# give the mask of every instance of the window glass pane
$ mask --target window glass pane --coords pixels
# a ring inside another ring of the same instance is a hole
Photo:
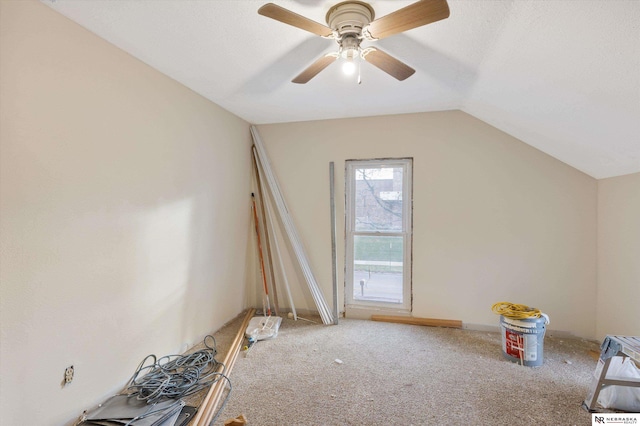
[[[356,168],[355,173],[355,231],[403,231],[402,221],[403,185],[403,167],[377,167],[375,168]]]
[[[401,304],[403,300],[403,236],[354,236],[353,295],[355,300],[375,301]]]

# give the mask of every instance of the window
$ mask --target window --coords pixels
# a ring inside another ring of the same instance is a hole
[[[346,289],[345,294],[348,314],[349,307],[384,309],[399,311],[411,311],[411,230],[412,226],[411,209],[411,195],[412,159],[390,159],[385,160],[348,160],[346,164]]]

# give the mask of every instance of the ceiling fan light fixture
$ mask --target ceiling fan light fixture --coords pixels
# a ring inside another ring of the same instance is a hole
[[[357,61],[360,55],[360,49],[357,41],[355,44],[351,44],[347,43],[347,46],[343,45],[341,48],[340,55],[342,59],[342,70],[345,75],[353,75],[357,69]]]
[[[342,49],[340,55],[340,56],[346,60],[351,61],[355,60],[356,59],[360,56],[360,49],[357,47],[353,47],[355,48]]]
[[[349,76],[354,74],[357,68],[357,66],[354,60],[345,60],[342,65],[342,70],[345,75]]]

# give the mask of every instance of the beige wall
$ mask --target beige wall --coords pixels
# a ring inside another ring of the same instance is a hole
[[[123,386],[145,355],[164,355],[183,350],[239,313],[243,309],[249,216],[250,138],[248,124],[76,25],[37,1],[0,1],[1,52],[0,185],[1,207],[1,388],[0,425],[64,425]],[[64,370],[69,364],[75,367],[75,381],[61,389]]]
[[[310,258],[313,269],[327,299],[331,300],[331,259],[328,163],[335,161],[339,238],[344,234],[344,160],[392,157],[414,157],[413,316],[458,319],[473,325],[497,325],[499,319],[489,310],[495,301],[510,301],[538,307],[551,316],[550,329],[569,332],[582,337],[594,337],[596,327],[594,311],[596,304],[596,238],[597,182],[592,178],[544,154],[508,135],[460,111],[267,125],[258,126],[286,199]],[[296,291],[296,307],[313,308],[312,299],[302,291],[304,284],[298,282],[291,285]],[[344,281],[344,247],[339,245],[339,283]]]
[[[640,173],[623,176],[598,181],[598,280],[597,303],[597,337],[601,339],[608,334],[640,336]]]

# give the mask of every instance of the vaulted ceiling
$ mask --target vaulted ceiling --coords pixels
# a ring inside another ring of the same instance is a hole
[[[374,45],[414,68],[416,73],[404,81],[398,81],[366,62],[361,67],[361,84],[344,75],[336,62],[306,84],[295,84],[290,81],[323,54],[338,50],[335,42],[257,14],[265,0],[40,0],[47,5],[115,45],[219,105],[254,124],[300,121],[460,109],[498,128],[597,179],[640,171],[640,0],[591,1],[587,0],[449,0],[450,18],[363,45]],[[278,5],[325,25],[326,12],[338,1],[312,0],[270,0]],[[370,0],[378,19],[415,1]]]

